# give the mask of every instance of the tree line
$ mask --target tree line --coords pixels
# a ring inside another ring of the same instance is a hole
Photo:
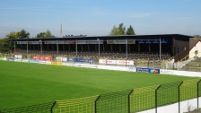
[[[14,45],[12,41],[12,39],[29,39],[30,37],[30,33],[26,31],[23,28],[22,30],[15,32],[11,32],[4,37],[5,38],[0,39],[0,53],[6,53],[11,52],[12,49],[13,51]],[[127,29],[126,26],[125,27],[123,23],[122,24],[121,22],[118,26],[114,25],[109,34],[110,36],[114,36],[129,35],[136,35],[134,29],[132,25],[130,25]],[[41,32],[37,34],[34,38],[56,38],[51,32],[50,30],[46,30],[45,32]],[[201,37],[200,35],[194,35],[195,38],[200,39]]]
[[[11,52],[12,49],[13,51],[14,45],[12,41],[12,39],[29,39],[30,37],[30,33],[23,29],[22,30],[15,32],[11,32],[7,34],[4,38],[0,39],[0,53],[7,53]],[[109,35],[115,36],[118,35],[135,35],[135,33],[133,27],[132,28],[131,24],[127,30],[126,27],[122,24],[124,23],[120,23],[118,27],[116,27],[115,24],[111,31]],[[46,30],[45,32],[41,32],[39,33],[34,37],[32,38],[56,38],[51,32],[50,30]]]
[[[4,37],[5,38],[0,39],[0,53],[7,53],[11,52],[12,48],[13,50],[14,45],[12,41],[12,39],[29,39],[30,37],[30,33],[26,31],[23,29],[21,31],[13,32],[11,32]],[[33,38],[55,38],[54,34],[53,36],[52,34],[49,29],[48,31],[47,29],[47,31],[39,33]]]

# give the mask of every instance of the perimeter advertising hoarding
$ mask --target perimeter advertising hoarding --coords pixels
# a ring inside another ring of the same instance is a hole
[[[7,58],[7,61],[15,61],[15,59],[13,58]]]
[[[22,59],[22,55],[15,55],[15,58],[20,59]]]
[[[149,72],[149,73],[160,74],[160,69],[151,69],[150,67]]]
[[[32,56],[32,59],[36,60],[40,60],[51,61],[52,59],[52,57],[50,56],[43,56],[35,55],[37,56]]]
[[[32,56],[32,59],[39,60],[40,60],[40,56],[36,55],[37,56]]]
[[[15,59],[16,62],[22,62],[22,59]]]
[[[62,57],[56,57],[56,61],[59,62],[63,61],[62,60]]]
[[[68,60],[68,58],[66,57],[62,57],[62,62],[67,62]]]
[[[38,60],[31,60],[28,62],[33,63],[40,63],[40,61]]]
[[[134,61],[128,60],[109,60],[103,59],[99,59],[99,64],[103,64],[107,65],[105,64],[115,65],[119,65],[132,66],[134,65]]]
[[[55,65],[60,66],[62,65],[62,62],[51,62],[51,65]]]
[[[74,58],[73,61],[76,62],[91,63],[93,62],[93,60],[80,58]]]
[[[160,74],[160,69],[156,69],[148,68],[141,68],[137,67],[136,70],[136,72],[149,73]]]
[[[40,61],[40,64],[51,64],[51,62],[49,61]]]
[[[136,73],[137,72],[149,73],[149,68],[141,68],[137,67],[136,69]]]

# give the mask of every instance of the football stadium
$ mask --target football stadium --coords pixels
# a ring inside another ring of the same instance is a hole
[[[168,113],[173,108],[177,113],[189,111],[189,109],[200,108],[201,86],[201,64],[200,53],[195,54],[195,52],[200,46],[200,41],[194,41],[192,36],[177,34],[163,34],[161,35],[151,35],[107,36],[69,36],[61,38],[21,39],[16,39],[12,40],[13,48],[11,53],[7,54],[0,54],[0,77],[1,83],[0,87],[1,91],[0,96],[0,113],[137,113],[135,112],[143,113]]]

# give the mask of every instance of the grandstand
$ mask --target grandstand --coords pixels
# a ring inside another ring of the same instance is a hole
[[[116,59],[133,60],[136,66],[149,67],[154,67],[159,68],[162,62],[171,58],[174,58],[176,62],[182,59],[188,54],[189,50],[189,44],[191,36],[182,35],[178,34],[164,34],[160,35],[139,35],[117,36],[73,36],[62,38],[51,38],[29,39],[19,39],[13,40],[14,45],[13,52],[15,54],[21,54],[25,57],[28,58],[34,55],[51,55],[52,57],[59,56],[65,56],[71,58],[84,58],[91,59],[96,62],[100,59]]]

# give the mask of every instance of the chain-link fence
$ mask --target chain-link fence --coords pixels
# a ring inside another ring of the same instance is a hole
[[[22,107],[18,108],[8,109],[0,110],[0,113],[53,113],[53,108],[56,103],[57,102],[51,102],[47,103],[41,104],[30,106]]]

